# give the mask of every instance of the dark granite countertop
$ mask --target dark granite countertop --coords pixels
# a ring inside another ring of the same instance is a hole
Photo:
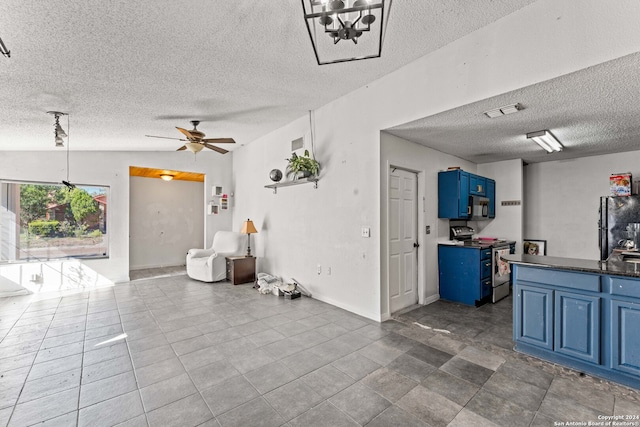
[[[501,257],[511,263],[539,267],[569,270],[581,272],[625,276],[640,278],[640,262],[640,258],[632,261],[624,261],[622,255],[613,255],[606,261],[601,261],[580,259],[533,255],[519,254],[512,254]]]

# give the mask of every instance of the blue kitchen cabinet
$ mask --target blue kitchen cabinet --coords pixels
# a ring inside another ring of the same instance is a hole
[[[637,330],[640,323],[640,279],[551,268],[543,268],[512,264],[514,283],[514,296],[513,334],[515,350],[640,389],[640,335]]]
[[[469,174],[469,193],[473,195],[480,196],[485,196],[486,194],[487,178],[473,174]]]
[[[490,298],[492,289],[491,278],[491,248],[483,249],[475,247],[470,247],[451,245],[439,245],[438,250],[439,276],[439,291],[441,299],[477,306],[485,302]]]
[[[495,218],[495,210],[496,206],[495,193],[495,181],[491,179],[487,178],[486,181],[486,196],[489,200],[489,218]]]
[[[469,182],[470,174],[459,169],[455,170],[439,172],[438,177],[438,217],[452,219],[468,219],[471,215],[469,200]]]
[[[514,326],[513,331],[514,337],[514,341],[521,342],[545,349],[553,351],[553,290],[532,286],[522,285],[517,287],[514,293],[516,299],[514,303]]]
[[[466,172],[459,169],[458,170],[444,171],[438,173],[438,217],[452,219],[469,219],[471,216],[470,195],[486,197],[489,199],[489,218],[495,218],[495,192],[496,184],[494,180]]]
[[[612,369],[620,371],[640,377],[640,334],[637,329],[640,325],[640,303],[612,299],[611,304],[612,323],[611,328],[612,333],[611,340]]]
[[[593,363],[600,364],[600,298],[595,296],[583,295],[572,292],[556,291],[554,300],[555,308],[554,351]]]

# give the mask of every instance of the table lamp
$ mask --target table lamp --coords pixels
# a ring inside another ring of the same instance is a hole
[[[250,240],[250,234],[258,232],[255,227],[253,223],[250,219],[247,219],[243,224],[242,228],[240,232],[240,233],[249,235],[248,236],[248,245],[246,257],[250,257],[251,255]]]

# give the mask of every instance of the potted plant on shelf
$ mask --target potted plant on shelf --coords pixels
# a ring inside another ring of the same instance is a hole
[[[315,159],[310,157],[309,151],[305,150],[303,156],[299,156],[294,152],[290,158],[285,160],[289,162],[286,169],[287,177],[291,177],[294,179],[305,178],[315,176],[319,173],[320,165]]]

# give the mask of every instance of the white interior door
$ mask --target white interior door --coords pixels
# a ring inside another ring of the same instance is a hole
[[[389,183],[389,222],[388,226],[389,234],[389,292],[391,313],[395,312],[418,302],[417,278],[418,274],[417,197],[417,174],[396,168],[391,168]]]

